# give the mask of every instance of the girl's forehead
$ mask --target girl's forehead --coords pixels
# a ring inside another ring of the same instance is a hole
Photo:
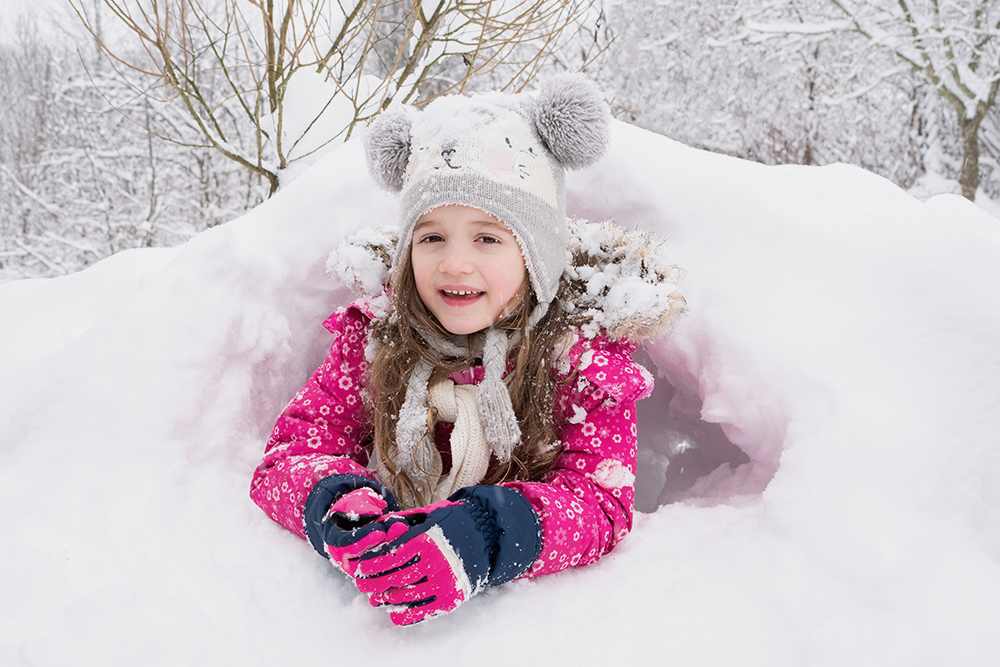
[[[511,228],[494,215],[475,207],[451,204],[433,208],[423,214],[415,223],[414,231],[426,225],[437,223],[443,224],[466,225],[472,225],[478,227],[490,227],[505,231],[513,235]]]

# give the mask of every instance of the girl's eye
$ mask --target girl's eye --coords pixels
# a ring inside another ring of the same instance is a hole
[[[444,240],[442,236],[438,234],[428,234],[420,238],[420,243],[433,243],[440,242]]]
[[[489,235],[482,235],[477,239],[483,243],[490,244],[499,243],[501,242],[499,238]]]

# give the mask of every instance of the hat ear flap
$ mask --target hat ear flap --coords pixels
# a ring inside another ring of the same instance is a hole
[[[593,164],[603,156],[610,141],[610,110],[598,86],[580,74],[562,74],[545,81],[538,94],[534,108],[534,122],[539,134],[560,164],[566,169],[580,169]]]
[[[374,181],[383,188],[393,192],[400,192],[404,183],[411,147],[411,132],[412,120],[403,105],[393,105],[384,111],[373,121],[363,139],[369,171]]]

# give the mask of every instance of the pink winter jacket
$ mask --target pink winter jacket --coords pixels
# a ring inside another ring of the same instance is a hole
[[[631,530],[636,462],[636,402],[650,394],[653,384],[650,374],[630,358],[636,345],[599,336],[593,339],[579,338],[564,358],[564,369],[577,368],[575,380],[563,385],[554,406],[555,418],[566,424],[561,433],[563,449],[553,469],[539,482],[506,482],[501,484],[524,494],[540,518],[542,533],[541,554],[524,576],[536,576],[594,562],[616,545]],[[372,315],[363,301],[334,313],[324,324],[334,337],[328,356],[280,415],[252,481],[251,498],[275,521],[304,539],[303,510],[309,493],[318,481],[332,474],[347,473],[376,478],[367,465],[373,430],[366,420],[361,395],[367,373],[364,351]]]

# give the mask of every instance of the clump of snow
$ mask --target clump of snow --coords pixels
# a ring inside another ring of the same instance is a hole
[[[634,484],[635,480],[635,475],[619,461],[615,459],[603,459],[597,466],[593,474],[594,480],[601,486],[608,489],[613,489],[625,487]]]
[[[306,664],[326,660],[333,645],[342,661],[369,660],[376,645],[380,661],[505,663],[509,655],[482,650],[506,635],[537,663],[649,662],[653,643],[678,664],[801,665],[993,664],[1000,617],[1000,361],[1000,251],[967,210],[921,203],[880,178],[853,167],[767,167],[692,149],[615,122],[610,153],[600,164],[567,179],[572,214],[656,233],[669,263],[683,268],[688,312],[673,335],[646,347],[659,386],[640,406],[637,488],[652,504],[618,548],[595,565],[487,590],[449,615],[410,629],[396,629],[328,561],[263,515],[248,498],[249,480],[276,415],[322,359],[330,338],[321,321],[353,296],[322,272],[328,252],[363,226],[396,220],[396,203],[368,181],[359,145],[349,141],[245,217],[205,232],[178,250],[132,251],[65,278],[0,284],[0,665]],[[724,452],[722,464],[658,510],[655,502],[673,465],[675,418],[701,405],[685,455],[739,447],[747,462]]]
[[[574,413],[573,416],[567,419],[567,422],[571,424],[579,424],[584,422],[588,414],[586,410],[580,406],[576,405],[572,405],[571,407]]]

